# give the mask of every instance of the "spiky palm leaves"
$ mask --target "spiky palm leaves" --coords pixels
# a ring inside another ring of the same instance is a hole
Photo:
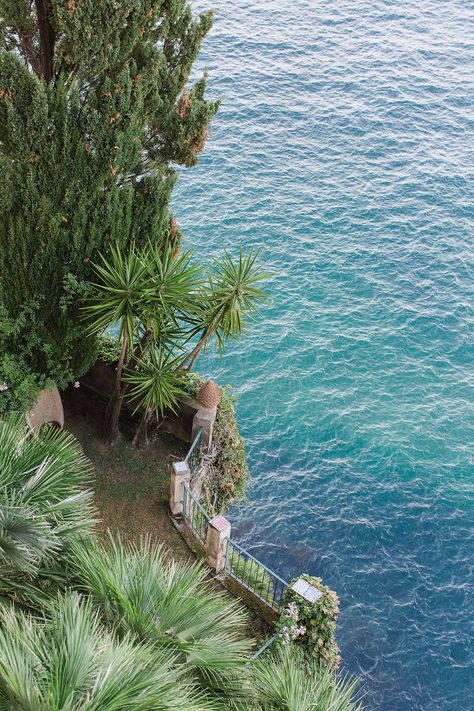
[[[167,651],[158,651],[150,645],[138,644],[126,636],[120,640],[104,629],[89,600],[83,600],[76,592],[55,598],[46,609],[44,617],[36,618],[10,610],[3,613],[0,620],[0,711],[54,711],[120,711],[126,710],[198,711],[207,707],[199,702],[199,696],[183,678],[183,670]]]
[[[265,292],[260,288],[260,283],[270,276],[256,265],[258,253],[251,252],[245,256],[241,249],[237,260],[233,260],[229,253],[225,252],[222,261],[214,261],[203,296],[199,317],[191,335],[200,335],[197,344],[181,363],[181,367],[186,366],[188,370],[192,369],[202,349],[206,347],[211,339],[215,338],[220,352],[228,339],[238,339],[242,334],[246,321],[252,319],[260,304],[266,300]]]
[[[242,686],[239,674],[251,648],[251,641],[244,639],[245,614],[239,604],[230,602],[219,592],[211,588],[206,580],[206,573],[203,565],[168,561],[160,547],[152,544],[149,539],[143,539],[138,546],[121,544],[120,540],[111,537],[108,546],[75,546],[71,564],[71,573],[79,588],[90,595],[94,606],[121,635],[130,634],[136,639],[153,643],[156,647],[172,651],[188,669],[194,679],[220,709],[218,700],[223,699],[222,704],[235,701],[242,695]]]
[[[122,403],[127,387],[122,381],[123,366],[134,372],[137,363],[151,345],[156,347],[168,358],[168,352],[181,337],[179,320],[183,315],[193,311],[194,305],[198,300],[199,268],[193,261],[190,252],[185,251],[175,258],[171,248],[163,249],[149,244],[140,250],[132,245],[124,254],[118,247],[112,248],[109,260],[102,258],[102,264],[95,265],[95,270],[100,282],[91,285],[90,303],[84,309],[91,333],[99,333],[118,325],[121,348],[116,370],[114,388],[107,410],[106,419],[106,432],[110,443],[114,444],[120,436],[119,419]],[[153,406],[158,409],[157,401]],[[150,361],[152,367],[156,361]]]
[[[93,513],[91,503],[91,493],[83,489],[90,479],[91,467],[72,436],[51,427],[44,427],[38,432],[29,432],[23,418],[11,417],[0,422],[0,600],[3,594],[29,598],[41,595],[30,586],[37,575],[46,573],[46,566],[51,567],[75,537],[89,532],[92,524]]]
[[[149,244],[140,250],[131,245],[127,253],[122,253],[118,247],[111,249],[110,258],[95,267],[99,282],[91,285],[89,304],[84,309],[91,333],[97,333],[118,325],[121,347],[116,370],[114,389],[106,414],[106,431],[110,443],[115,443],[120,435],[118,423],[122,402],[129,384],[135,385],[134,393],[138,405],[144,412],[140,429],[146,433],[147,422],[153,410],[163,414],[164,403],[175,402],[181,369],[191,369],[200,353],[214,337],[221,351],[226,340],[241,337],[246,321],[252,318],[258,307],[266,298],[259,284],[269,276],[256,266],[257,254],[252,252],[245,257],[241,251],[235,262],[226,251],[221,261],[215,260],[207,277],[203,268],[187,250],[176,256],[171,250]],[[195,337],[198,341],[183,358],[183,354]],[[163,364],[173,366],[166,369],[167,378],[163,378]],[[165,389],[169,392],[171,385],[172,397],[166,397]],[[146,391],[147,398],[142,397],[142,391]],[[152,352],[144,359],[146,351]],[[136,442],[141,440],[139,431]]]
[[[252,664],[251,683],[255,699],[253,707],[256,711],[360,711],[360,705],[352,700],[357,683],[342,677],[337,678],[330,669],[322,669],[315,663],[305,659],[301,651],[292,645],[286,648],[280,648],[276,651],[265,655]]]

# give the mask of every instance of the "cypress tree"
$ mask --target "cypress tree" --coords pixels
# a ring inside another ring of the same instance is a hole
[[[12,356],[22,371],[31,371],[39,385],[47,378],[63,387],[85,372],[95,358],[95,338],[85,335],[79,310],[97,253],[107,254],[112,243],[124,248],[130,243],[179,244],[180,234],[169,206],[177,165],[193,166],[206,138],[208,125],[219,104],[205,99],[205,76],[188,89],[189,75],[201,44],[212,23],[211,12],[195,18],[184,0],[0,0],[0,379],[2,383],[2,365],[7,359],[11,375]]]

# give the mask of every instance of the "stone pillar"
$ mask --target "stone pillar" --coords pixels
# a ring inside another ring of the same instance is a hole
[[[202,448],[203,452],[208,452],[212,442],[212,435],[214,422],[216,417],[217,407],[208,408],[201,406],[196,413],[193,418],[191,443],[193,442],[199,429],[203,428],[202,443]]]
[[[170,508],[173,515],[181,514],[183,509],[182,500],[183,499],[184,483],[189,484],[190,478],[190,470],[186,462],[183,461],[179,462],[174,462],[172,465],[172,469],[170,489]]]
[[[206,546],[205,550],[206,554],[206,561],[210,567],[214,569],[218,574],[225,568],[225,559],[227,540],[230,536],[231,530],[231,524],[224,516],[218,515],[211,520],[208,525],[207,534]]]

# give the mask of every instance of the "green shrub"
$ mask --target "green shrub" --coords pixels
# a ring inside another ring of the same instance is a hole
[[[98,359],[107,363],[116,363],[120,354],[120,342],[118,337],[110,333],[106,332],[101,335],[98,340]]]
[[[322,584],[322,579],[305,574],[298,578],[302,578],[321,592],[322,596],[314,603],[310,603],[291,588],[296,579],[292,581],[284,594],[281,607],[282,613],[277,625],[277,631],[280,642],[284,644],[293,643],[302,647],[305,654],[308,658],[313,659],[322,667],[337,668],[340,662],[339,649],[335,637],[336,623],[339,613],[339,601],[336,593]]]
[[[45,378],[41,380],[31,372],[25,363],[18,355],[5,352],[0,354],[0,417],[13,413],[25,413],[32,407],[42,389],[52,385],[52,383]]]

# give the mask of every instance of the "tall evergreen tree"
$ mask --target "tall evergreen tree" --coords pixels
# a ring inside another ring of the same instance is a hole
[[[87,370],[95,355],[95,339],[84,334],[84,324],[77,313],[97,253],[107,254],[111,244],[179,243],[180,234],[168,204],[175,179],[175,165],[193,166],[204,143],[208,126],[219,105],[205,98],[205,76],[187,90],[191,68],[213,19],[209,12],[194,19],[186,0],[0,0],[0,382],[7,379],[2,374],[2,357],[11,372],[12,354],[19,368],[32,371],[39,380],[47,377],[63,387]]]

